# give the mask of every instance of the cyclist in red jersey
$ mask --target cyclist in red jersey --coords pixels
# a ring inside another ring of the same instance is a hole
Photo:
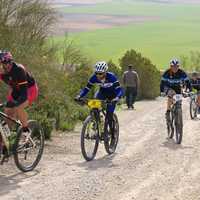
[[[23,133],[26,137],[30,132],[28,128],[28,115],[26,111],[25,110],[26,107],[32,104],[32,102],[36,100],[38,95],[38,88],[36,83],[34,79],[29,72],[27,72],[23,65],[15,63],[13,60],[11,53],[8,51],[0,51],[0,64],[1,66],[0,79],[8,85],[10,86],[10,89],[7,97],[7,101],[5,109],[5,113],[12,117],[19,119],[22,124],[23,132]]]

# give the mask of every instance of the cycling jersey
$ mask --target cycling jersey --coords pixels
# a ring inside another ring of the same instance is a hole
[[[191,79],[191,84],[192,88],[196,89],[196,90],[200,91],[200,78],[196,78],[198,79],[193,80],[195,79]]]
[[[10,71],[9,72],[0,74],[0,79],[2,80],[11,87],[11,97],[8,99],[11,100],[11,98],[15,101],[15,106],[17,106],[26,101],[28,96],[28,89],[33,87],[35,85],[35,81],[33,77],[29,74],[21,64],[12,63],[12,67]]]
[[[121,97],[123,95],[122,90],[122,89],[119,82],[114,74],[110,72],[107,72],[106,75],[105,80],[99,80],[96,75],[97,74],[93,74],[89,80],[86,87],[80,92],[80,97],[83,97],[87,95],[87,94],[90,90],[94,84],[96,84],[100,86],[100,92],[106,96]]]
[[[166,89],[173,89],[177,94],[181,94],[181,86],[182,82],[190,91],[191,89],[191,87],[189,78],[185,72],[183,70],[179,69],[178,70],[176,73],[173,73],[171,69],[169,69],[165,71],[161,79],[160,90],[161,92],[165,92]]]

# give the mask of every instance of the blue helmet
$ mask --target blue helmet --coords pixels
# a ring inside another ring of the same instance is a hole
[[[170,66],[179,66],[180,64],[179,60],[175,58],[170,61]]]

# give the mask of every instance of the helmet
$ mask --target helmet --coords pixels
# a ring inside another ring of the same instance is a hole
[[[104,61],[99,61],[101,62],[97,62],[95,65],[95,72],[98,73],[103,73],[107,71],[108,70],[108,66],[106,62]]]
[[[171,66],[176,66],[174,65],[179,66],[180,64],[180,63],[178,59],[175,58],[171,60],[170,63]]]
[[[11,62],[13,60],[12,55],[9,51],[0,51],[0,63],[6,64]]]

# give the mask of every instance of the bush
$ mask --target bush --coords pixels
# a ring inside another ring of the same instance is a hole
[[[114,63],[112,62],[114,61],[110,60],[108,62],[109,70],[107,71],[113,72],[119,79],[121,77],[122,73],[121,68]]]
[[[157,69],[155,65],[153,65],[149,59],[144,57],[139,53],[138,53],[134,50],[130,49],[132,50],[128,50],[123,57],[119,60],[122,71],[126,71],[127,70],[127,66],[131,64],[136,72],[138,73],[140,81],[140,88],[139,95],[140,93],[140,98],[143,98],[152,99],[158,96],[159,94],[160,77],[160,73]]]

